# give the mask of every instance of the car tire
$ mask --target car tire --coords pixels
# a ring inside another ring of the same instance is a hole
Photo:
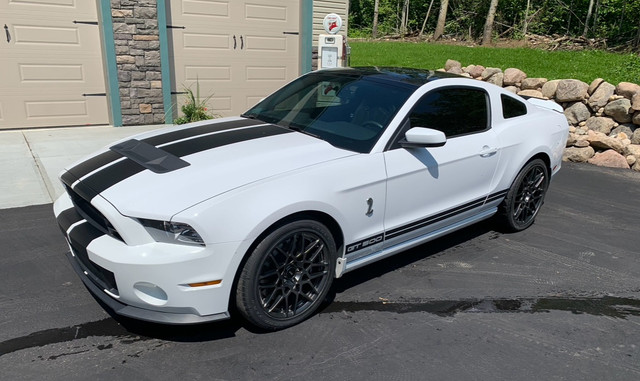
[[[260,329],[273,331],[286,328],[302,322],[314,313],[326,297],[334,278],[336,251],[335,242],[329,230],[321,223],[311,220],[299,220],[285,225],[276,229],[259,242],[246,261],[239,276],[235,295],[237,309],[249,323]]]
[[[543,203],[549,184],[549,172],[545,163],[540,159],[534,159],[526,164],[519,173],[510,188],[501,206],[501,221],[507,231],[514,232],[521,231],[532,225]]]

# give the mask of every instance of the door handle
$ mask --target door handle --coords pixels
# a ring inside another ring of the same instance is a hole
[[[237,42],[236,37],[237,36],[233,35],[233,49],[235,50],[237,46]]]
[[[244,40],[242,34],[240,37],[241,45],[240,49],[243,50],[244,48]]]
[[[492,156],[498,152],[498,149],[496,148],[492,148],[488,146],[484,146],[482,150],[480,152],[480,156],[483,157],[488,157]]]
[[[8,26],[5,23],[4,27],[6,35],[7,43],[10,43],[11,39],[11,37]]]

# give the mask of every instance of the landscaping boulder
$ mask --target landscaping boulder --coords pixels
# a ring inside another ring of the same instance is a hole
[[[594,80],[593,80],[588,89],[588,94],[591,95],[595,92],[600,85],[601,84],[605,81],[604,80],[603,78],[598,78]]]
[[[534,97],[537,98],[544,99],[543,95],[540,91],[532,89],[526,89],[528,90],[523,90],[516,93],[519,95],[524,96]],[[517,91],[517,87],[513,86],[510,86],[516,89],[516,91]]]
[[[636,159],[640,160],[640,145],[636,144],[631,144],[627,146],[626,146],[624,150],[623,154],[628,156],[631,155],[635,157],[636,157]]]
[[[481,74],[482,80],[487,81],[488,81],[489,78],[499,73],[502,73],[502,70],[498,68],[494,68],[488,67],[490,68],[485,68]]]
[[[630,169],[629,165],[627,161],[626,157],[617,152],[613,150],[608,150],[601,153],[595,153],[594,157],[588,160],[588,163],[599,166],[605,167]]]
[[[504,74],[501,72],[491,75],[486,81],[486,82],[491,83],[498,86],[502,87],[503,86],[503,82]]]
[[[553,80],[545,83],[542,87],[542,92],[543,96],[550,99],[554,98],[557,90],[558,85],[560,81],[561,80]]]
[[[525,78],[522,82],[520,87],[524,90],[537,90],[541,89],[544,84],[548,82],[549,81],[545,78]]]
[[[569,102],[580,101],[586,98],[589,85],[581,81],[573,79],[569,79],[565,80],[561,80],[558,84],[555,96],[556,101],[561,102]]]
[[[640,93],[640,85],[632,83],[626,82],[620,82],[616,88],[616,93],[630,100],[631,100],[634,95],[638,93]]]
[[[455,67],[461,69],[461,64],[459,61],[448,59],[445,64],[445,67],[444,67],[446,71],[450,71],[451,69]]]
[[[573,125],[577,125],[581,122],[586,121],[591,115],[591,114],[587,107],[581,102],[575,102],[564,110],[564,113],[569,123]],[[527,91],[536,91],[534,90],[524,90]],[[539,94],[542,95],[542,93]]]
[[[636,129],[630,139],[631,140],[631,144],[640,144],[640,128],[639,128],[637,129]]]
[[[631,100],[632,108],[635,111],[640,111],[640,93],[635,93],[637,94],[634,94]]]
[[[632,123],[636,125],[640,125],[640,111],[636,111],[632,118]]]
[[[592,147],[597,149],[606,150],[612,149],[619,153],[624,152],[624,145],[622,141],[618,139],[610,137],[602,133],[596,132],[590,130],[587,135],[587,139]]]
[[[462,69],[469,74],[474,78],[477,78],[481,76],[483,71],[485,70],[485,67],[481,65],[470,65],[465,68]]]
[[[573,147],[566,148],[563,155],[563,161],[580,162],[585,162],[595,155],[595,151],[591,146],[583,148]]]
[[[602,82],[592,94],[589,98],[588,103],[592,110],[596,111],[600,108],[605,106],[608,102],[610,98],[614,95],[615,90],[615,86],[606,82]]]
[[[637,127],[632,124],[622,124],[610,131],[609,135],[612,136],[617,136],[619,139],[624,133],[624,136],[630,138]]]
[[[616,123],[612,118],[606,117],[591,117],[587,119],[585,126],[590,130],[603,133],[608,135],[614,127]]]
[[[629,99],[625,98],[621,99],[618,99],[608,103],[605,107],[604,111],[606,115],[613,117],[617,122],[622,123],[628,123],[632,121],[631,107],[631,103]]]
[[[505,86],[509,86],[514,85],[521,83],[527,77],[525,73],[519,69],[515,68],[509,68],[504,71],[504,75],[503,82]]]

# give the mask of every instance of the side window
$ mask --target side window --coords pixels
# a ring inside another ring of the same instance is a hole
[[[488,98],[486,92],[480,89],[459,87],[454,87],[434,90],[424,95],[418,102],[409,116],[411,127],[425,127],[443,131],[448,138],[486,130],[489,126],[489,119]]]
[[[524,115],[528,112],[525,104],[513,98],[503,94],[502,93],[501,98],[503,117],[506,119]]]

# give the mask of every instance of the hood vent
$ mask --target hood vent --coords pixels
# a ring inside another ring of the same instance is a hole
[[[110,150],[114,151],[126,157],[139,164],[145,168],[160,174],[170,172],[190,165],[191,164],[174,155],[143,141],[132,139],[110,147]]]

